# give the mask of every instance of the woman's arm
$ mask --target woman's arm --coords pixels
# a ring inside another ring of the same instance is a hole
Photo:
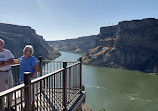
[[[32,77],[34,78],[37,73],[39,69],[38,65],[37,65],[35,66],[34,67],[35,71],[33,72]]]
[[[14,63],[16,64],[20,64],[20,63],[19,59],[14,59]]]

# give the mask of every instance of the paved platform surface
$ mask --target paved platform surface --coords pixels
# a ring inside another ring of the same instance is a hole
[[[62,111],[64,109],[63,102],[63,90],[61,89],[48,89],[44,88],[43,87],[42,92],[41,94],[39,90],[37,96],[36,94],[35,103],[35,107],[34,111]],[[74,90],[71,89],[67,90],[67,109],[69,110],[76,101],[80,96],[81,94],[77,92],[79,90]],[[21,99],[24,99],[22,98],[18,98],[16,101],[16,102],[18,105],[16,106],[16,110],[18,111],[22,111],[24,106],[24,102],[22,103],[20,103]],[[13,106],[15,103],[15,101],[13,101]]]

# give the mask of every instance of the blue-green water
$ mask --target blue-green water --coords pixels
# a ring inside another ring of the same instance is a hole
[[[107,111],[158,111],[158,76],[153,76],[146,73],[141,72],[137,71],[133,71],[117,69],[107,68],[96,67],[88,65],[83,65],[83,83],[86,89],[86,105],[87,105],[93,109],[94,111],[98,111],[98,110],[103,108]],[[75,61],[82,55],[71,53],[65,52],[61,52],[62,56],[61,56],[55,60]]]

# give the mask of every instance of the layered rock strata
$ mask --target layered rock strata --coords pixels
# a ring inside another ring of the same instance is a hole
[[[134,70],[138,70],[148,72],[153,72],[153,71],[157,66],[158,68],[158,19],[151,18],[147,18],[147,19],[140,20],[136,20],[119,22],[118,25],[106,27],[102,27],[100,28],[100,32],[97,37],[96,42],[95,48],[90,49],[88,53],[87,53],[85,57],[83,57],[84,63],[88,64],[92,64],[98,66],[107,67],[120,68],[124,68]]]
[[[43,38],[43,37],[37,34],[35,30],[28,26],[22,26],[14,25],[10,24],[0,23],[0,39],[3,39],[5,42],[5,48],[8,49],[14,54],[15,58],[17,58],[23,55],[23,49],[25,46],[26,45],[32,45],[34,48],[34,57],[35,55],[38,59],[38,56],[43,56],[43,58],[48,59],[53,59],[59,56],[60,54],[59,52],[48,46],[46,42]]]

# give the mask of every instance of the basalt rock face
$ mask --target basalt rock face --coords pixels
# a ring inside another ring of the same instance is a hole
[[[61,40],[57,41],[47,41],[47,42],[49,46],[54,48],[55,49],[63,51],[71,52],[80,53],[85,53],[94,46],[95,46],[96,41],[95,40],[97,36],[95,35],[91,35],[93,36],[87,36],[81,37],[74,39]]]
[[[38,56],[43,56],[43,58],[48,59],[53,59],[59,56],[60,54],[59,52],[55,50],[48,46],[46,42],[43,38],[42,36],[36,34],[35,30],[28,26],[22,26],[14,25],[10,24],[0,23],[0,39],[3,39],[5,42],[5,46],[4,48],[8,49],[12,52],[15,57],[16,58],[17,58],[23,55],[23,49],[25,46],[26,45],[32,45],[34,48],[34,56],[38,58]]]
[[[127,21],[119,22],[119,24],[114,26],[107,27],[103,27],[101,28],[97,38],[95,48],[89,50],[89,51],[85,57],[83,57],[83,59],[84,63],[88,64],[92,64],[98,66],[108,67],[119,68],[124,68],[134,70],[138,70],[147,72],[151,72],[155,69],[154,68],[158,66],[158,19],[150,18],[147,19]]]

